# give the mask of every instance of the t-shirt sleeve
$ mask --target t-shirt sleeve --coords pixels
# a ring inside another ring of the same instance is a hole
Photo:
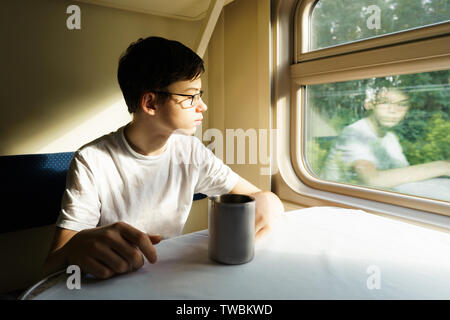
[[[67,229],[78,231],[85,229],[97,227],[100,217],[100,202],[98,192],[95,183],[94,177],[88,163],[77,150],[69,166],[66,182],[66,188],[63,194],[62,200],[61,211],[55,226]]]
[[[208,196],[219,195],[229,193],[236,184],[240,176],[236,173],[220,159],[214,155],[214,153],[200,142],[198,142],[196,148],[196,157],[199,168],[199,174],[197,183],[195,187],[195,193],[202,193]]]

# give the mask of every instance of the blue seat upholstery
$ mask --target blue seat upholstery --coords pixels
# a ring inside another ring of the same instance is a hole
[[[3,212],[0,227],[0,233],[16,231],[24,229],[54,224],[59,214],[62,196],[65,188],[66,178],[66,174],[74,152],[64,152],[62,153],[35,154],[4,156],[0,156],[0,198]],[[203,194],[194,194],[194,200],[204,199],[207,196]]]

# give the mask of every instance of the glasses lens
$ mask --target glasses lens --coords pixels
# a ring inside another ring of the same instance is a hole
[[[198,104],[203,93],[203,91],[199,91],[201,92],[197,94],[192,97],[192,105],[196,105]]]
[[[192,105],[192,98],[188,98],[182,101],[181,102],[181,106],[184,108],[190,108]]]

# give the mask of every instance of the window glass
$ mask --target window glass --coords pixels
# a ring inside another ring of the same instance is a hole
[[[327,180],[388,190],[443,200],[450,201],[450,70],[439,71],[306,86],[305,97],[305,153],[307,166],[314,176]]]
[[[315,50],[379,36],[433,24],[450,21],[450,0],[373,0],[369,1],[365,0],[320,0],[313,9],[311,21],[310,50]]]

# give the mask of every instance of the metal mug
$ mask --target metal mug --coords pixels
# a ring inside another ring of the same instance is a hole
[[[216,262],[227,264],[241,264],[246,263],[252,260],[254,256],[255,220],[255,199],[250,196],[238,194],[226,194],[208,197],[208,205],[209,257]]]

